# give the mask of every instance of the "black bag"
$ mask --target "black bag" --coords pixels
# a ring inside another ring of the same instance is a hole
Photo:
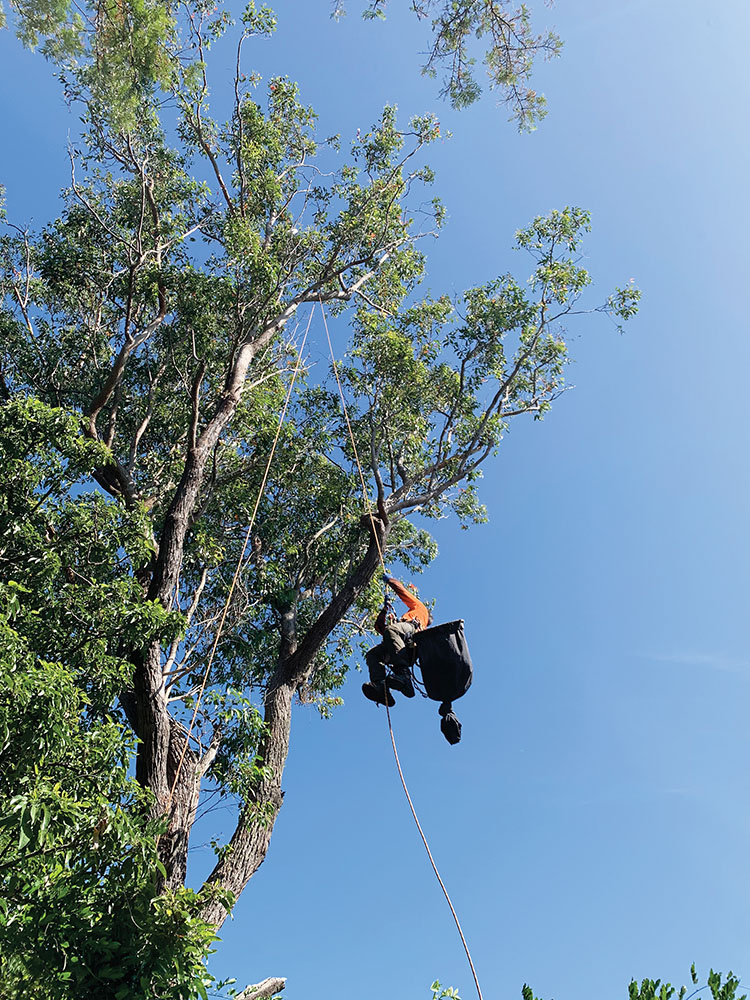
[[[471,685],[473,677],[473,666],[463,630],[463,619],[417,632],[414,638],[422,679],[427,696],[440,702],[441,730],[450,744],[457,744],[461,737],[461,724],[453,712],[451,702],[463,696]]]

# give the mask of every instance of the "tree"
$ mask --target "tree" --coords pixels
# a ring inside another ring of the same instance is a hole
[[[195,963],[266,855],[279,808],[295,698],[331,710],[358,641],[377,610],[380,554],[414,572],[428,564],[435,551],[425,523],[452,511],[463,527],[486,517],[476,492],[482,464],[497,451],[510,419],[543,416],[563,391],[568,352],[563,324],[580,312],[589,277],[578,256],[589,216],[576,208],[551,213],[517,234],[517,246],[532,260],[530,285],[507,273],[457,299],[418,297],[424,262],[419,243],[441,227],[443,207],[433,199],[428,219],[411,211],[415,190],[433,180],[420,156],[440,131],[432,115],[400,127],[391,107],[341,162],[337,140],[318,141],[314,116],[289,80],[274,78],[261,98],[241,65],[244,40],[273,30],[272,14],[251,4],[241,18],[232,118],[222,125],[209,117],[207,53],[211,40],[229,27],[227,15],[200,1],[179,17],[159,4],[96,5],[82,17],[64,6],[16,6],[21,32],[32,43],[42,36],[70,97],[82,103],[85,130],[71,153],[72,178],[61,216],[36,234],[9,223],[0,244],[3,418],[8,436],[2,469],[5,525],[2,557],[9,674],[17,694],[7,706],[8,732],[26,724],[17,707],[40,686],[39,709],[55,720],[48,746],[28,745],[20,767],[34,777],[3,830],[10,904],[4,915],[7,963],[36,972],[41,997],[74,983],[77,996],[191,996],[205,988]],[[114,940],[106,902],[123,870],[147,916],[147,942],[169,936],[174,971],[147,967],[141,954],[91,975],[94,942]],[[185,889],[188,842],[206,787],[236,802],[236,828],[197,895]],[[88,917],[65,938],[81,976],[49,985],[61,945],[26,897],[29,877],[79,901]],[[321,309],[349,320],[351,343],[337,369],[349,412],[343,412],[335,381],[306,372],[302,327]],[[105,782],[100,796],[87,797],[62,783],[58,771],[79,756]],[[638,292],[628,285],[597,308],[619,322],[636,311]],[[38,928],[41,938],[15,934],[22,923]],[[134,757],[138,791],[128,779],[126,764]],[[363,463],[368,497],[363,499],[358,462]]]

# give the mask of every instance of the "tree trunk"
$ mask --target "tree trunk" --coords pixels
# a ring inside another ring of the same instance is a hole
[[[201,786],[201,774],[195,753],[186,744],[185,733],[173,723],[170,741],[168,767],[171,801],[169,807],[170,820],[168,830],[160,840],[159,853],[167,872],[166,887],[177,888],[184,885],[187,871],[189,839],[198,808]]]
[[[149,681],[154,684],[153,667],[147,667],[150,656],[159,663],[159,647],[155,646],[147,655],[146,662],[139,664],[136,670],[133,689],[121,693],[120,701],[132,728],[139,736],[140,743],[136,763],[136,778],[141,785],[150,789],[156,796],[153,811],[157,817],[169,811],[170,821],[167,831],[159,838],[159,856],[167,871],[165,886],[175,888],[184,884],[187,866],[188,840],[199,802],[200,782],[199,762],[194,752],[186,743],[185,731],[169,714],[158,689],[149,688]]]
[[[134,675],[132,704],[134,716],[131,721],[139,742],[136,764],[136,778],[141,785],[150,789],[155,795],[157,806],[162,810],[166,807],[169,795],[168,768],[170,718],[167,708],[161,666],[161,651],[158,642],[151,645],[137,662]]]
[[[264,717],[266,732],[262,750],[263,765],[270,769],[270,777],[256,788],[243,809],[237,826],[226,852],[218,862],[207,880],[207,884],[218,884],[232,892],[237,899],[265,858],[276,819],[283,800],[281,782],[289,748],[292,700],[296,689],[296,683],[284,683],[270,689],[266,696]],[[218,901],[211,900],[205,905],[201,913],[201,917],[218,928],[222,925],[228,914],[224,906]]]
[[[135,669],[132,696],[129,691],[123,700],[132,726],[139,740],[136,764],[136,779],[155,794],[157,815],[170,811],[170,828],[160,841],[160,855],[167,870],[167,886],[183,885],[187,861],[187,844],[197,805],[200,788],[197,761],[185,742],[168,710],[161,661],[161,648],[158,642],[150,647],[144,656],[134,657]],[[258,350],[268,342],[275,331],[271,328],[264,331],[253,341],[242,345],[227,376],[223,392],[209,421],[201,434],[188,450],[182,476],[166,515],[159,542],[158,554],[153,565],[147,597],[168,606],[182,566],[185,540],[189,528],[191,516],[198,502],[208,460],[223,431],[233,416],[241,396],[249,366]]]

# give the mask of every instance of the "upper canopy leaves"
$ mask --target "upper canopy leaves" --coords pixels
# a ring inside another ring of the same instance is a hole
[[[123,126],[133,125],[155,91],[171,93],[190,84],[200,87],[207,48],[230,24],[230,14],[212,0],[198,0],[182,5],[150,0],[129,0],[119,3],[102,0],[81,4],[60,0],[9,0],[17,35],[27,46],[37,47],[57,65],[70,97],[87,96],[109,120]],[[409,0],[413,13],[431,26],[431,42],[423,72],[432,77],[441,75],[441,93],[458,109],[475,102],[482,90],[475,74],[476,48],[482,55],[490,88],[498,93],[521,129],[532,129],[545,113],[545,99],[529,86],[535,57],[550,58],[560,53],[561,41],[553,32],[535,33],[527,6],[511,0]],[[250,2],[240,17],[246,35],[267,35],[275,29],[275,18],[270,8]],[[370,0],[362,12],[366,18],[384,17],[388,0]],[[344,0],[333,5],[334,17],[345,13]]]
[[[483,52],[483,61],[490,89],[499,93],[499,102],[507,107],[520,130],[531,130],[546,113],[546,99],[531,88],[530,81],[534,60],[538,57],[549,59],[559,54],[563,43],[553,31],[537,34],[533,29],[528,6],[509,0],[410,0],[411,9],[418,19],[429,21],[431,28],[431,42],[423,72],[430,77],[441,76],[440,95],[448,98],[455,109],[468,106],[478,99],[482,90],[475,74],[476,50]],[[389,0],[371,0],[362,13],[367,18],[384,17]],[[346,10],[343,0],[334,4],[334,16],[340,16]]]

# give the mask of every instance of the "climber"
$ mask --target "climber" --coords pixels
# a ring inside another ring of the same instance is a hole
[[[383,636],[383,641],[368,651],[365,657],[369,672],[370,680],[362,685],[363,694],[374,702],[391,706],[396,703],[389,691],[396,690],[409,699],[415,694],[410,672],[414,661],[413,637],[420,630],[428,627],[432,619],[430,611],[411,591],[399,581],[384,574],[383,582],[392,588],[408,609],[402,617],[398,619],[387,596],[384,605],[375,623],[375,630]],[[393,669],[391,673],[385,672],[388,665]]]

